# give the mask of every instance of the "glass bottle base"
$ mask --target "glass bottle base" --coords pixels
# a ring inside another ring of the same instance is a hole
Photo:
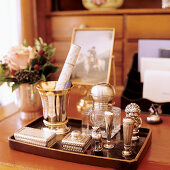
[[[107,143],[102,146],[105,146],[103,147],[107,149],[111,149],[115,146],[112,144],[107,144]]]
[[[129,156],[133,153],[130,151],[125,150],[123,151],[122,152],[122,156],[127,157],[125,156]]]

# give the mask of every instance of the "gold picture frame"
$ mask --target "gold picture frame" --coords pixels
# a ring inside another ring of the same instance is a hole
[[[79,56],[71,76],[71,80],[74,84],[87,85],[93,85],[102,82],[109,83],[110,79],[112,64],[114,62],[113,51],[114,42],[115,34],[115,29],[113,28],[74,28],[72,35],[72,38],[71,43],[81,46],[81,48]],[[113,64],[113,70],[115,73],[115,64]],[[115,79],[114,77],[114,83],[113,83],[115,86]]]

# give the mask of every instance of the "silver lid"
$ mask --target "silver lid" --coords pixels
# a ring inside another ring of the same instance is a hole
[[[138,105],[135,103],[131,103],[127,105],[125,109],[125,112],[128,113],[135,113],[140,114],[141,110],[139,106],[140,105]]]
[[[115,89],[111,84],[107,83],[101,83],[94,85],[91,90],[91,95],[94,101],[95,100],[100,100],[104,99],[110,101],[112,100],[115,95]]]
[[[71,138],[76,139],[77,138],[81,138],[81,132],[78,130],[73,130],[71,133]]]

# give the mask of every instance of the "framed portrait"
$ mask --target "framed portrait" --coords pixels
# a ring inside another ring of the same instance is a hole
[[[113,54],[113,49],[115,33],[115,29],[113,28],[101,28],[103,29],[97,28],[75,28],[73,31],[71,43],[79,45],[81,48],[77,61],[72,73],[71,77],[71,81],[75,83],[88,85],[92,85],[97,83],[104,82],[109,83],[111,70],[111,66]]]

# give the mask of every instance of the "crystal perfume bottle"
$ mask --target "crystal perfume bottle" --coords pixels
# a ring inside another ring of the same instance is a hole
[[[120,129],[121,110],[120,108],[113,106],[113,99],[115,95],[115,89],[111,84],[105,83],[99,83],[92,87],[90,95],[92,98],[92,107],[90,111],[90,114],[93,114],[93,118],[96,113],[98,118],[98,119],[95,120],[98,121],[98,124],[101,120],[104,123],[99,126],[102,128],[101,134],[102,133],[102,138],[106,138],[106,130],[105,123],[103,120],[105,119],[105,111],[108,111],[114,114],[115,119],[113,119],[113,126],[111,126],[116,128],[114,129],[113,127],[111,135],[112,138]]]
[[[102,137],[100,127],[95,127],[94,125],[92,132],[92,138],[94,142],[94,148],[92,152],[94,155],[102,155],[103,154],[102,149],[103,151],[102,144]]]
[[[112,130],[114,127],[113,126],[114,114],[112,112],[106,111],[105,112],[105,117],[106,131],[106,144],[105,142],[104,147],[108,149],[112,149],[114,146],[114,145],[111,141],[111,134]]]
[[[92,128],[90,120],[90,114],[92,111],[92,107],[86,109],[81,113],[82,125],[82,134],[86,134],[91,135],[91,130]]]
[[[110,106],[108,107],[110,107],[109,111],[113,113],[114,117],[113,122],[113,127],[115,128],[112,128],[111,137],[115,136],[120,130],[121,125],[120,127],[121,123],[121,108],[114,106],[111,105],[113,104],[109,104]]]

